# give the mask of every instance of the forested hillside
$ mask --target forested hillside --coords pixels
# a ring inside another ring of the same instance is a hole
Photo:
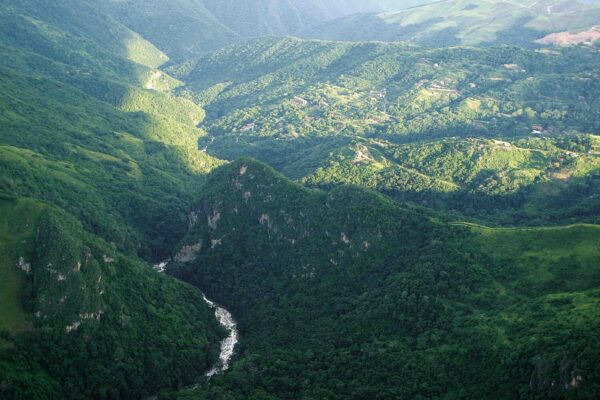
[[[600,9],[597,5],[585,4],[581,1],[569,0],[558,1],[552,0],[524,0],[508,1],[486,0],[481,1],[459,0],[445,0],[401,11],[384,13],[367,13],[360,15],[354,15],[331,21],[327,21],[302,33],[304,37],[323,39],[357,41],[373,40],[386,41],[409,41],[432,47],[441,47],[463,45],[493,45],[501,43],[530,47],[536,46],[535,41],[553,32],[578,32],[587,30],[600,24]]]
[[[140,256],[150,261],[169,251],[185,232],[188,208],[194,198],[189,189],[202,181],[201,173],[220,163],[197,150],[197,140],[204,132],[195,126],[202,121],[205,111],[191,102],[173,97],[168,91],[179,82],[154,69],[168,58],[145,39],[98,11],[91,2],[66,0],[41,2],[36,0],[1,3],[0,46],[3,61],[0,67],[0,246],[2,282],[0,289],[0,397],[4,399],[105,398],[143,398],[167,388],[176,389],[192,383],[208,369],[218,357],[218,342],[223,333],[198,290],[157,273]]]
[[[283,1],[263,0],[258,1],[246,0],[239,1],[205,0],[206,7],[225,24],[245,38],[266,35],[283,35],[296,34],[321,22],[330,20],[357,13],[398,10],[430,2],[430,0],[390,0],[384,1],[366,0],[287,0]]]
[[[598,32],[598,6],[575,1],[283,0],[3,0],[0,11],[0,399],[262,399],[518,399],[557,400],[600,398],[600,66],[600,47],[592,43]],[[271,35],[316,35],[319,41]],[[342,42],[321,40],[328,37],[351,40]]]
[[[0,202],[1,225],[0,230],[2,263],[0,267],[3,277],[9,277],[9,285],[0,287],[0,307],[11,309],[11,320],[0,320],[0,394],[4,399],[119,398],[128,399],[146,397],[166,388],[176,389],[192,383],[215,363],[218,353],[217,342],[222,334],[211,312],[205,305],[200,292],[171,278],[154,273],[147,265],[134,257],[122,255],[114,246],[87,232],[73,217],[45,203],[31,199],[13,199],[3,196]]]
[[[343,0],[219,0],[106,0],[100,5],[105,11],[127,26],[144,36],[173,58],[180,62],[192,57],[253,37],[268,35],[283,35],[296,34],[319,23],[359,12],[375,12],[400,9],[430,2],[432,0],[389,0],[383,1]]]
[[[85,2],[67,2],[49,2],[45,13],[32,6],[33,2],[20,2],[5,6],[2,40],[4,58],[0,97],[3,107],[1,131],[4,174],[0,175],[2,191],[13,195],[37,197],[51,201],[82,219],[88,228],[124,248],[132,250],[140,247],[140,235],[145,235],[143,243],[159,232],[147,232],[162,225],[161,221],[173,221],[171,226],[163,226],[163,238],[159,235],[156,242],[170,242],[165,236],[185,221],[186,202],[192,200],[185,187],[202,179],[199,174],[219,162],[197,151],[197,139],[205,133],[195,126],[204,119],[204,111],[193,103],[170,95],[167,91],[179,83],[163,73],[120,56],[130,55],[134,59],[153,57],[147,64],[157,65],[164,56],[153,47],[133,46],[136,51],[130,54],[122,41],[131,34],[120,25],[112,25],[111,19],[96,21],[100,16]],[[78,19],[62,18],[68,12],[78,12]],[[116,36],[104,37],[109,30]],[[106,29],[97,28],[106,21]],[[160,91],[145,88],[165,89]]]
[[[208,114],[206,125],[209,135],[200,141],[208,153],[227,160],[247,155],[269,163],[288,176],[314,186],[329,188],[341,184],[351,184],[378,190],[395,197],[493,224],[523,224],[597,222],[600,197],[598,191],[599,141],[592,133],[599,132],[598,75],[600,56],[596,49],[582,47],[550,51],[534,51],[508,47],[489,49],[462,48],[429,50],[402,44],[321,42],[290,39],[260,39],[221,50],[177,71],[186,84],[181,93],[205,107]]]
[[[400,205],[375,193],[353,188],[341,188],[326,192],[307,190],[262,164],[244,158],[215,171],[207,182],[207,187],[194,209],[195,220],[181,250],[175,253],[171,272],[205,289],[237,315],[243,344],[231,372],[180,398],[254,398],[277,399],[316,398],[340,399],[439,398],[592,398],[597,395],[598,321],[599,247],[600,231],[595,225],[542,230],[492,230],[441,223],[435,216]],[[539,251],[540,246],[553,252]]]

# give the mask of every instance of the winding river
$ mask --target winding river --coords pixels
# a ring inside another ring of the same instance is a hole
[[[230,333],[221,343],[221,349],[218,363],[206,373],[206,377],[211,377],[225,371],[229,368],[231,359],[233,355],[235,347],[238,342],[238,333],[236,324],[230,312],[222,307],[221,307],[210,300],[203,294],[204,300],[211,308],[215,309],[215,315],[220,324]]]
[[[227,330],[229,334],[226,338],[222,340],[220,349],[219,362],[204,374],[209,378],[215,375],[217,375],[229,369],[231,359],[234,353],[235,347],[239,340],[239,336],[236,323],[229,311],[210,300],[202,293],[204,301],[206,302],[209,307],[215,310],[215,316],[220,324]],[[155,270],[161,273],[165,272],[169,262],[167,261],[154,265]]]

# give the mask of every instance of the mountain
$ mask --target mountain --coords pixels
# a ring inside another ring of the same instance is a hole
[[[199,53],[217,49],[240,39],[239,35],[225,25],[206,8],[203,0],[173,0],[169,1],[153,0],[107,0],[100,3],[104,11],[122,23],[151,41],[171,57],[177,60],[182,61]]]
[[[88,228],[124,248],[135,249],[161,224],[162,204],[174,205],[165,220],[170,220],[185,208],[185,202],[191,200],[183,187],[201,179],[200,174],[219,162],[198,152],[197,139],[205,133],[196,126],[204,117],[204,110],[191,102],[172,96],[168,91],[179,84],[176,80],[153,68],[165,56],[152,46],[147,51],[142,40],[129,48],[126,41],[132,32],[100,13],[87,2],[60,1],[49,2],[44,13],[32,2],[16,2],[4,5],[1,41],[4,56],[1,103],[3,107],[1,135],[4,170],[1,187],[4,192],[15,196],[38,197],[56,204],[85,221]],[[147,215],[131,212],[142,204]],[[155,59],[145,65],[133,61],[148,58]],[[178,218],[185,222],[184,210]],[[78,14],[78,18],[70,17],[71,12]],[[130,189],[138,193],[133,198]]]
[[[218,341],[222,334],[210,311],[205,305],[200,292],[171,278],[155,273],[144,263],[134,257],[121,254],[114,246],[87,232],[73,217],[51,205],[34,199],[3,197],[0,201],[0,213],[2,217],[0,253],[3,257],[0,267],[3,277],[9,277],[0,287],[2,314],[0,321],[0,395],[6,399],[123,398],[143,398],[166,388],[176,389],[193,382],[215,363],[218,352]],[[3,310],[10,310],[8,317]]]
[[[600,234],[597,225],[542,229],[494,229],[445,223],[433,214],[400,205],[375,193],[345,186],[328,192],[309,190],[292,182],[265,165],[244,158],[213,171],[194,209],[195,221],[171,264],[171,273],[203,288],[235,313],[244,343],[229,373],[180,398],[303,398],[408,398],[420,395],[453,399],[477,396],[487,398],[595,396],[598,327],[593,310],[598,308],[598,247],[594,245]],[[551,254],[535,250],[552,248]]]
[[[598,24],[600,20],[600,7],[575,1],[530,0],[504,1],[483,0],[474,2],[469,0],[446,0],[395,12],[354,15],[333,21],[328,21],[303,33],[302,37],[336,40],[359,41],[369,40],[388,41],[408,41],[434,47],[466,45],[486,45],[502,43],[530,47],[535,46],[534,41],[551,33],[562,32],[577,32],[589,29]]]
[[[401,0],[379,1],[339,0],[330,1],[316,0],[287,0],[283,1],[263,0],[258,1],[254,0],[232,1],[206,0],[206,7],[221,21],[244,38],[255,37],[267,35],[287,35],[297,33],[318,23],[361,12],[371,12],[403,9],[420,4],[427,3],[427,0]]]
[[[198,290],[154,271],[149,263],[170,250],[186,232],[188,210],[194,197],[189,188],[200,184],[204,172],[221,162],[199,152],[196,141],[204,132],[195,126],[204,118],[204,111],[194,103],[172,96],[170,89],[181,83],[154,68],[168,60],[155,46],[102,12],[93,3],[85,1],[4,1],[0,7],[0,50],[3,59],[0,68],[0,266],[0,397],[4,399],[144,398],[168,388],[175,389],[191,384],[216,362],[222,330]]]
[[[400,9],[429,2],[426,0],[394,0],[382,1],[337,0],[333,1],[313,0],[223,0],[172,0],[168,1],[152,0],[105,0],[98,5],[105,11],[123,24],[149,40],[176,61],[181,62],[196,56],[251,37],[295,34],[318,23],[360,12],[374,12]]]
[[[398,43],[346,43],[269,38],[255,40],[223,49],[199,59],[195,66],[180,77],[187,83],[180,92],[204,106],[207,112],[206,126],[209,134],[200,141],[210,155],[232,160],[242,156],[257,158],[275,167],[288,176],[313,186],[328,188],[342,184],[352,184],[378,190],[403,201],[408,200],[487,223],[511,225],[581,221],[598,222],[598,137],[586,132],[598,132],[597,119],[598,105],[593,93],[597,93],[595,67],[600,61],[597,50],[589,48],[568,48],[557,51],[534,51],[510,47],[486,48],[429,49]]]
[[[527,49],[514,46],[433,48],[410,43],[338,42],[281,37],[246,39],[266,34],[289,34],[349,13],[394,11],[422,1],[288,0],[275,1],[149,0],[4,0],[0,5],[0,399],[393,399],[397,398],[584,399],[600,397],[598,386],[600,283],[600,135],[600,58],[597,46]],[[549,4],[552,15],[565,11],[578,24],[578,3]],[[559,32],[558,39],[578,40]]]

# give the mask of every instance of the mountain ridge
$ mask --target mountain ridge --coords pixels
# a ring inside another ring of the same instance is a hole
[[[340,42],[273,37],[239,41],[262,33],[288,33],[347,12],[392,9],[407,1],[241,0],[149,0],[6,0],[0,4],[0,354],[0,399],[220,399],[241,400],[467,398],[555,400],[598,397],[600,278],[600,165],[598,49],[590,45],[532,50],[514,46],[430,48],[408,43]],[[218,368],[219,344],[227,334],[215,316],[214,304],[224,304],[232,313],[240,332],[228,370]],[[571,6],[564,1],[549,11],[564,14]]]
[[[385,397],[426,393],[433,397],[444,395],[453,398],[485,393],[491,397],[519,395],[531,397],[569,396],[572,371],[581,371],[582,381],[594,382],[593,355],[582,350],[595,340],[593,317],[585,311],[597,307],[598,270],[593,267],[599,255],[593,244],[600,233],[597,225],[549,230],[486,232],[485,228],[452,226],[438,216],[401,206],[383,195],[359,188],[339,187],[329,192],[307,190],[263,164],[243,157],[214,171],[194,209],[191,230],[172,257],[169,272],[204,289],[235,313],[243,343],[230,372],[216,382],[198,387],[199,392],[182,393],[180,398],[195,398],[226,393],[234,399],[268,393],[269,398],[285,398],[290,393],[335,399],[358,397],[368,393]],[[555,248],[557,258],[578,253],[577,271],[558,266],[534,249],[550,243],[562,243]],[[529,334],[546,328],[547,332],[541,340],[554,350],[528,343]],[[468,358],[472,379],[462,377],[458,385],[451,374],[459,364],[462,375]],[[535,313],[536,307],[544,307],[544,316],[521,324],[517,315]],[[571,321],[551,329],[555,315],[575,312]],[[569,331],[578,333],[581,341],[563,345]],[[342,387],[334,385],[333,376],[353,377]],[[427,388],[411,389],[413,382],[427,380]],[[303,377],[300,385],[285,378],[290,374]],[[551,379],[563,382],[561,389],[551,389]],[[432,358],[428,362],[418,356],[423,350]],[[572,299],[560,306],[558,298],[568,298]],[[499,361],[510,352],[512,361]],[[232,383],[240,380],[249,382],[238,387]],[[501,331],[485,329],[490,323]],[[422,370],[416,361],[428,363]],[[410,368],[404,370],[401,364],[409,362]],[[393,379],[402,370],[402,380]],[[386,364],[385,372],[375,366]],[[459,338],[470,337],[469,344]]]
[[[266,0],[223,1],[209,0],[171,0],[171,4],[156,0],[149,1],[131,0],[112,0],[102,3],[103,10],[127,26],[151,41],[176,61],[180,62],[248,38],[274,34],[279,35],[289,35],[300,31],[319,22],[359,11],[379,11],[404,8],[411,5],[425,3],[429,0],[388,0],[382,3],[377,1],[339,0],[332,1],[312,0],[284,0],[280,1]]]
[[[386,41],[409,41],[432,47],[442,47],[463,45],[478,46],[487,46],[501,43],[517,45],[525,47],[536,47],[541,44],[535,42],[549,34],[566,31],[573,32],[588,29],[595,25],[600,18],[600,9],[594,4],[587,6],[582,3],[565,1],[561,2],[547,1],[522,0],[518,2],[505,2],[485,1],[473,2],[466,0],[445,0],[401,11],[378,14],[371,13],[351,16],[322,24],[301,34],[302,37],[336,40],[359,41],[371,40]]]

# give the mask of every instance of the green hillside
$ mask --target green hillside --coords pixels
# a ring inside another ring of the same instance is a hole
[[[465,45],[486,45],[503,43],[530,47],[535,46],[535,41],[553,32],[577,32],[588,29],[598,24],[600,20],[600,7],[577,1],[530,0],[504,1],[485,0],[481,1],[461,0],[445,0],[405,10],[378,14],[374,13],[351,16],[337,20],[329,21],[308,30],[301,35],[305,37],[334,40],[363,41],[367,40],[390,41],[408,41],[434,47]]]
[[[375,134],[402,136],[425,134],[437,136],[468,132],[475,134],[531,134],[533,124],[540,124],[547,130],[593,132],[598,129],[592,117],[597,109],[594,98],[589,97],[588,93],[595,93],[595,66],[599,60],[597,50],[582,48],[565,49],[560,52],[532,51],[510,47],[490,49],[458,48],[432,50],[401,44],[307,41],[291,38],[267,38],[229,47],[201,58],[193,65],[177,71],[195,100],[205,105],[211,121],[208,126],[219,133],[236,129],[238,133],[247,123],[255,123],[254,131],[245,134],[286,137],[314,135],[325,136],[336,134]],[[383,90],[388,105],[384,112]]]
[[[0,290],[1,304],[13,314],[3,315],[1,329],[4,348],[0,350],[0,395],[5,399],[94,398],[142,398],[166,388],[176,389],[193,382],[211,366],[219,352],[217,344],[221,332],[209,309],[205,306],[200,292],[186,285],[152,271],[148,265],[116,251],[114,246],[85,231],[74,218],[50,205],[35,200],[3,198],[0,202],[0,212],[3,217],[2,272],[19,278],[9,281],[14,287],[9,287],[4,280]],[[19,292],[18,309],[9,295]],[[11,336],[28,327],[28,332],[17,336]]]
[[[420,211],[403,207],[375,193],[344,187],[326,193],[302,188],[262,164],[244,158],[213,172],[195,209],[196,222],[175,257],[171,272],[205,289],[237,315],[243,343],[232,371],[194,392],[183,393],[181,398],[331,398],[494,398],[591,398],[597,394],[597,321],[600,248],[600,230],[595,226],[550,229],[500,230],[444,224]]]
[[[295,34],[322,22],[357,13],[398,10],[430,2],[431,0],[340,0],[286,0],[282,1],[266,0],[245,0],[239,1],[205,0],[204,4],[219,20],[244,38],[255,37],[267,35],[284,35]]]
[[[532,49],[531,42],[547,33],[588,29],[598,19],[597,8],[579,2],[376,0],[171,0],[4,0],[0,8],[0,399],[215,399],[303,400],[308,399],[511,399],[562,400],[600,398],[600,112],[600,53],[595,45]],[[307,33],[318,22],[317,30],[353,33],[356,43],[259,36]],[[416,43],[369,42],[398,30]]]
[[[508,283],[513,290],[528,294],[547,294],[557,290],[564,292],[595,289],[600,282],[600,271],[595,267],[599,261],[598,242],[599,225],[588,225],[580,224],[558,227],[524,228],[491,228],[469,224],[464,224],[478,234],[474,240],[475,245],[487,253],[502,267],[497,271],[502,280]]]
[[[564,140],[521,138],[510,142],[496,140],[451,138],[397,145],[393,143],[374,139],[350,142],[348,146],[321,159],[323,163],[306,175],[300,175],[303,184],[325,188],[348,184],[374,189],[401,200],[411,200],[443,211],[457,211],[472,218],[507,224],[573,222],[587,220],[598,223],[598,195],[597,188],[600,159],[590,151],[577,157],[569,149],[579,141],[589,139],[583,136],[572,141]],[[293,171],[306,174],[299,165],[306,165],[301,160],[283,168],[283,172]]]
[[[59,62],[82,65],[84,61],[90,64],[98,64],[107,52],[112,53],[113,62],[103,65],[109,68],[121,67],[119,74],[120,78],[125,78],[127,70],[120,65],[115,65],[114,55],[119,56],[152,68],[165,63],[169,59],[152,44],[130,29],[117,23],[113,19],[99,11],[94,3],[84,0],[80,1],[68,0],[55,1],[41,0],[33,0],[13,1],[4,1],[0,6],[2,11],[2,45],[35,52]]]
[[[25,294],[23,290],[26,280],[26,273],[15,266],[19,264],[24,265],[24,261],[20,263],[20,259],[14,254],[21,252],[24,246],[22,244],[34,235],[34,221],[38,219],[43,208],[31,201],[15,202],[2,198],[1,216],[0,220],[2,224],[0,228],[0,272],[3,278],[0,284],[0,308],[3,312],[0,316],[0,330],[12,334],[20,333],[30,327],[30,321],[25,310]]]
[[[80,3],[80,19],[59,19],[60,14],[70,11],[68,2],[53,2],[56,11],[38,15],[38,22],[20,22],[31,20],[29,5],[26,1],[10,7],[4,18],[6,31],[0,38],[6,56],[2,71],[0,102],[3,111],[0,117],[1,190],[12,195],[35,197],[50,201],[80,218],[89,229],[122,248],[152,257],[170,244],[167,235],[175,235],[187,219],[186,210],[192,197],[187,188],[203,179],[200,173],[210,169],[217,161],[198,151],[197,139],[205,133],[195,126],[204,119],[204,110],[189,101],[176,98],[167,92],[178,83],[165,74],[120,57],[115,50],[118,40],[107,43],[102,36],[94,36],[97,23],[91,9]],[[72,21],[82,24],[73,28]],[[9,40],[11,35],[22,39]],[[149,245],[152,237],[157,243]]]
[[[181,83],[154,68],[168,60],[157,48],[86,1],[63,0],[49,2],[11,1],[1,3],[0,46],[3,61],[0,70],[0,273],[0,398],[9,399],[144,398],[164,390],[182,388],[195,382],[218,358],[218,343],[223,333],[198,290],[153,271],[149,263],[167,252],[186,232],[188,210],[194,197],[192,189],[202,182],[204,173],[221,162],[198,151],[197,139],[206,133],[196,126],[204,119],[204,111],[192,102],[174,96],[170,91]]]
[[[180,92],[207,109],[206,127],[210,134],[200,141],[208,153],[228,160],[248,155],[266,162],[288,176],[310,185],[328,189],[341,184],[351,184],[378,190],[401,200],[410,200],[440,210],[458,212],[461,218],[471,218],[493,224],[567,223],[583,220],[598,223],[598,136],[588,135],[599,131],[595,69],[587,69],[600,61],[596,50],[584,48],[563,49],[559,52],[544,52],[505,47],[490,49],[459,48],[430,50],[399,44],[363,43],[343,43],[269,38],[230,47],[199,59],[195,67],[178,72],[187,85]]]
[[[167,2],[156,0],[107,0],[97,6],[131,29],[142,35],[175,60],[181,62],[194,57],[249,38],[270,35],[285,35],[298,33],[321,22],[327,21],[359,12],[375,12],[401,9],[430,2],[430,0],[388,0],[384,1],[344,0],[241,0],[178,0]]]
[[[206,8],[203,0],[179,0],[168,2],[157,0],[148,1],[132,0],[108,0],[99,5],[106,12],[122,23],[145,37],[174,59],[181,61],[201,53],[211,51],[240,40],[239,35],[233,30],[229,28]]]

